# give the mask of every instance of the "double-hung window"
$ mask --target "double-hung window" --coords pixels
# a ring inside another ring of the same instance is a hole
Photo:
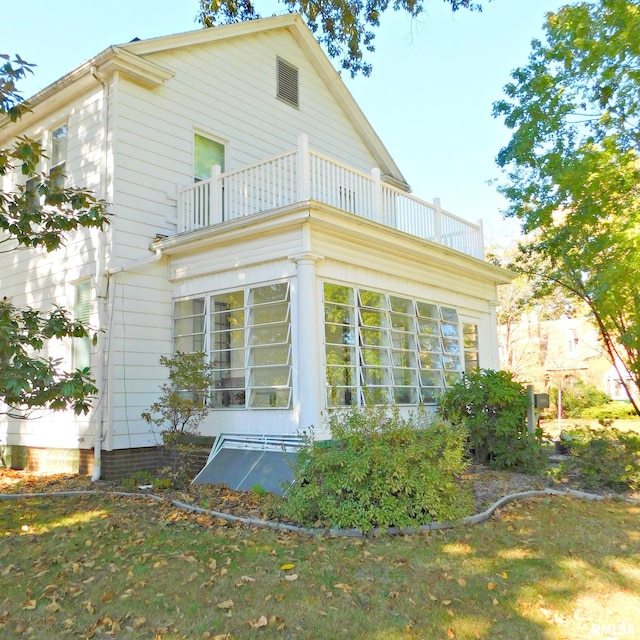
[[[59,188],[64,188],[66,184],[66,170],[68,138],[68,126],[65,124],[51,131],[51,145],[50,166],[49,173],[55,185]]]

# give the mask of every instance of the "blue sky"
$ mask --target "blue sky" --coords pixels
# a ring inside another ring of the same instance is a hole
[[[501,97],[511,70],[526,63],[532,37],[540,37],[545,14],[566,3],[558,0],[485,0],[483,13],[458,12],[453,15],[442,0],[425,0],[426,12],[420,20],[412,20],[402,14],[384,13],[376,39],[376,51],[370,59],[375,69],[369,78],[345,79],[347,85],[405,175],[415,195],[429,201],[440,196],[444,208],[468,220],[484,219],[486,244],[503,243],[517,235],[518,227],[514,221],[504,221],[499,211],[506,206],[491,182],[501,177],[493,158],[510,137],[507,129],[491,116],[492,104]],[[26,98],[107,47],[134,39],[160,36],[200,28],[195,21],[199,0],[117,0],[95,3],[84,0],[0,0],[0,53],[17,53],[38,66],[33,77],[19,85]]]

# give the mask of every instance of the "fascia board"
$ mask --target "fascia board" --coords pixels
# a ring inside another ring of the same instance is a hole
[[[244,241],[251,237],[264,236],[287,228],[297,227],[308,222],[315,228],[336,231],[354,238],[354,242],[362,246],[365,254],[368,247],[383,248],[389,255],[396,255],[401,259],[411,258],[416,261],[438,266],[445,270],[457,273],[496,284],[509,284],[516,275],[510,271],[428,240],[419,238],[319,202],[313,200],[297,203],[275,210],[236,219],[211,227],[154,241],[149,248],[154,251],[160,250],[167,255],[179,255],[222,245],[226,246],[236,241]]]
[[[109,78],[116,70],[136,83],[149,88],[155,87],[172,78],[174,74],[164,67],[112,45],[25,101],[31,110],[23,115],[23,117],[13,124],[7,116],[0,121],[0,131],[10,136],[15,135],[29,126],[78,97],[99,83],[92,75],[93,70],[103,79]],[[33,110],[37,107],[37,113]]]

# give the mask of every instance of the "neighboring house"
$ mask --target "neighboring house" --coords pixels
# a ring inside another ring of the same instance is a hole
[[[420,402],[433,407],[439,394],[469,366],[498,367],[495,309],[497,284],[509,282],[510,274],[483,261],[482,228],[412,196],[400,171],[300,17],[290,15],[112,46],[31,98],[31,112],[18,123],[0,123],[0,146],[21,133],[41,141],[49,155],[43,170],[62,163],[70,183],[88,187],[109,202],[113,220],[106,232],[81,230],[56,252],[20,251],[0,256],[0,292],[18,306],[64,305],[102,331],[97,344],[52,344],[49,353],[72,365],[90,364],[100,392],[88,417],[52,413],[24,422],[0,418],[0,440],[12,446],[13,456],[27,452],[31,466],[52,467],[59,460],[110,478],[152,460],[158,439],[140,416],[157,398],[166,373],[158,358],[176,351],[205,351],[216,370],[210,413],[201,430],[203,434],[258,434],[274,441],[313,428],[316,438],[328,437],[324,420],[327,409],[372,401],[414,407]],[[19,177],[8,176],[3,187],[9,189]]]
[[[498,327],[500,367],[513,372],[521,382],[531,382],[537,390],[546,390],[552,387],[566,387],[580,381],[595,387],[611,396],[615,400],[628,400],[618,374],[604,352],[597,329],[587,318],[582,317],[553,320],[540,320],[535,312],[523,314],[519,321]],[[619,370],[627,372],[621,364]],[[628,373],[627,382],[632,380]]]

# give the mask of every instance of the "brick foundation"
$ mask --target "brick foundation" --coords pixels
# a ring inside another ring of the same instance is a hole
[[[64,449],[38,448],[10,445],[3,447],[3,455],[9,468],[56,473],[67,473],[89,475],[93,474],[94,450],[82,449]],[[129,477],[140,471],[152,472],[158,468],[169,465],[171,453],[163,448],[154,446],[102,452],[101,469],[101,480],[118,480]],[[190,446],[181,453],[181,463],[187,465],[190,473],[195,476],[205,464],[212,446],[213,438]]]

